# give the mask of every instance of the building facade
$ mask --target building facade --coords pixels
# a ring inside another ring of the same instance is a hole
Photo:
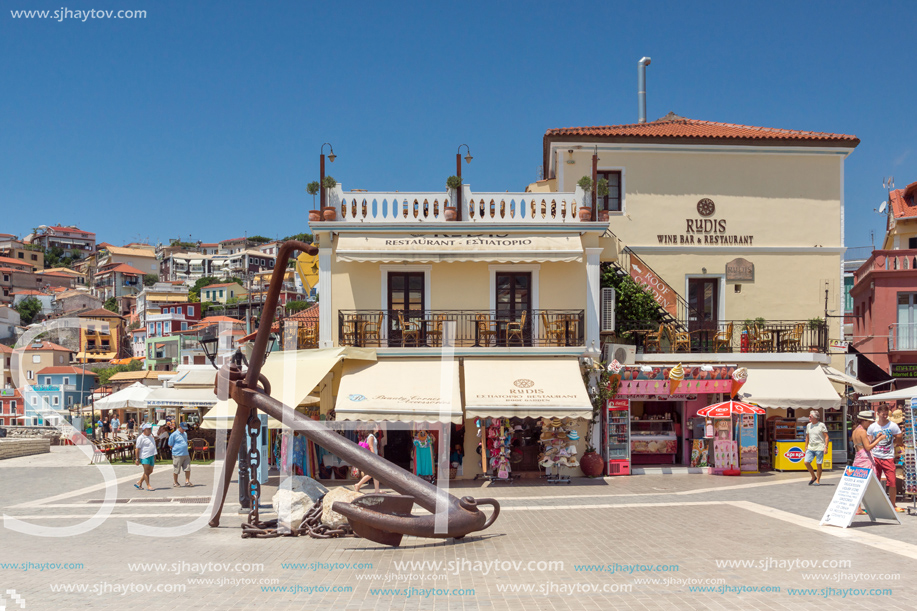
[[[80,408],[88,403],[93,390],[97,385],[98,374],[78,367],[66,366],[57,366],[44,369],[38,372],[35,382],[25,387],[22,392],[25,409],[25,423],[36,425],[54,425],[70,420],[72,410]],[[49,416],[48,409],[52,412]]]

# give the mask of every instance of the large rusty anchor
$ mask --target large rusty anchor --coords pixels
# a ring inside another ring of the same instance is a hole
[[[295,423],[295,429],[308,439],[396,491],[399,495],[378,494],[364,495],[351,503],[335,502],[331,509],[347,517],[356,535],[383,544],[397,546],[404,535],[434,538],[461,538],[470,533],[488,528],[499,516],[499,503],[492,499],[475,499],[469,496],[458,499],[447,492],[365,449],[269,396],[271,383],[259,372],[263,363],[284,274],[291,256],[295,250],[317,255],[316,247],[297,241],[288,241],[281,245],[262,312],[262,317],[246,372],[238,360],[223,366],[218,375],[216,387],[227,384],[230,396],[238,405],[230,434],[226,458],[216,494],[218,498],[209,525],[217,527],[244,434],[256,432],[259,425],[255,415],[260,411],[282,422]],[[252,485],[252,510],[247,528],[253,530],[268,528],[258,518],[259,486]],[[430,513],[426,515],[413,515],[412,510],[414,502]],[[489,518],[480,510],[479,506],[492,506],[493,512]]]

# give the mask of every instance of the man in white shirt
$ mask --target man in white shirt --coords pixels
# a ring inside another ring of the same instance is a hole
[[[828,434],[826,426],[820,420],[820,415],[818,411],[812,410],[809,415],[809,422],[806,428],[806,450],[804,463],[812,478],[808,485],[819,486],[822,469],[824,454],[828,446]],[[817,472],[813,469],[811,462],[816,462]]]
[[[905,509],[896,507],[896,478],[894,458],[896,446],[903,444],[903,434],[897,424],[889,420],[889,408],[886,403],[876,409],[877,421],[870,425],[867,430],[867,434],[872,442],[879,437],[879,443],[871,451],[876,467],[876,477],[881,481],[883,473],[886,479],[888,496],[896,512],[905,513]]]
[[[140,491],[145,481],[147,490],[153,490],[150,481],[150,475],[154,468],[157,451],[156,442],[152,435],[152,427],[150,423],[144,423],[141,429],[141,433],[136,440],[135,449],[135,464],[142,465],[143,469],[143,474],[138,482],[133,485]]]

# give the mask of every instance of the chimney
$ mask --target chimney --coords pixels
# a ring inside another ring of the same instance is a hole
[[[646,79],[645,75],[647,66],[651,64],[651,58],[647,57],[642,57],[638,63],[638,100],[639,112],[638,123],[642,124],[646,123]]]

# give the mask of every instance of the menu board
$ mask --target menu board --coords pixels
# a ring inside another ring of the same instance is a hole
[[[856,513],[857,509],[861,504],[871,519],[895,519],[900,525],[900,520],[893,508],[884,489],[870,469],[866,468],[847,466],[820,524],[847,528],[851,523]]]
[[[754,472],[758,471],[758,452],[757,429],[755,416],[751,414],[745,414],[741,416],[740,431],[740,467],[743,472]]]
[[[738,470],[737,444],[736,441],[722,440],[718,439],[714,441],[714,468],[717,470]]]
[[[691,467],[708,467],[708,447],[707,440],[693,440],[691,458]]]

